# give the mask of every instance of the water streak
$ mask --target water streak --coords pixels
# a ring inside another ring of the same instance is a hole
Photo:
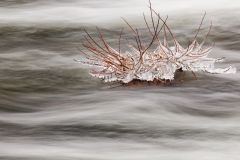
[[[93,1],[81,0],[48,0],[1,0],[0,6],[0,159],[13,160],[27,159],[42,160],[72,160],[76,159],[117,160],[173,159],[220,160],[236,160],[240,158],[240,127],[239,123],[240,111],[239,99],[240,93],[239,73],[232,75],[213,75],[197,72],[199,83],[195,81],[192,73],[187,73],[183,83],[177,83],[166,86],[120,87],[108,89],[118,84],[102,84],[100,80],[91,77],[88,73],[92,68],[74,63],[73,59],[84,59],[76,47],[81,47],[81,42],[84,38],[84,28],[88,30],[90,34],[97,38],[96,26],[100,27],[105,38],[110,45],[117,49],[119,34],[123,25],[125,27],[123,39],[132,39],[134,36],[131,31],[120,17],[126,18],[134,28],[138,28],[141,38],[147,42],[151,39],[143,21],[142,11],[149,17],[148,1],[126,0],[113,2],[109,0]],[[240,69],[239,61],[240,21],[237,17],[240,13],[240,2],[225,0],[199,1],[185,0],[181,1],[173,0],[164,1],[152,0],[153,7],[164,17],[169,16],[168,23],[180,43],[186,47],[193,38],[203,15],[206,10],[207,14],[198,37],[200,41],[205,37],[211,22],[213,23],[212,31],[205,47],[217,43],[209,57],[226,57],[226,62],[217,65],[222,68],[231,65]],[[130,50],[122,40],[122,50]],[[180,77],[181,72],[175,76]]]

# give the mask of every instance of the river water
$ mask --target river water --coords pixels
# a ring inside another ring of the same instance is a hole
[[[165,86],[161,85],[121,87],[111,88],[117,84],[103,83],[87,73],[94,68],[75,63],[72,59],[84,59],[83,55],[78,51],[76,47],[84,48],[80,45],[85,35],[84,28],[96,38],[96,25],[100,28],[105,39],[113,48],[117,48],[120,29],[125,26],[123,37],[134,40],[134,36],[121,17],[127,19],[132,26],[139,29],[140,36],[148,43],[151,39],[143,20],[142,11],[147,15],[150,24],[148,1],[126,0],[117,1],[103,0],[2,0],[0,4],[0,159],[7,160],[160,160],[240,160],[240,75],[238,71],[233,75],[213,75],[197,71],[198,83],[191,73],[187,73],[183,82]],[[191,0],[152,0],[152,6],[164,19],[168,15],[167,23],[180,43],[185,47],[193,38],[205,12],[207,13],[198,37],[199,42],[204,38],[212,22],[213,26],[211,33],[205,45],[206,48],[215,42],[215,47],[208,57],[226,57],[226,61],[216,65],[220,67],[234,66],[240,71],[240,1],[228,0],[203,0],[199,1]],[[122,50],[130,50],[122,39]]]

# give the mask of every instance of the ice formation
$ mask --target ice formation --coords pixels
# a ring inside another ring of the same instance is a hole
[[[119,40],[119,47],[118,51],[109,46],[105,41],[98,27],[99,37],[102,42],[104,47],[101,47],[89,34],[85,29],[88,37],[85,37],[88,43],[82,43],[85,48],[90,52],[88,53],[84,52],[78,48],[86,57],[90,61],[88,62],[77,60],[76,61],[84,64],[101,67],[100,71],[95,70],[89,73],[93,76],[99,78],[107,82],[117,81],[123,83],[128,83],[134,80],[147,81],[152,81],[165,82],[174,80],[174,75],[176,70],[180,69],[183,71],[191,71],[195,76],[194,72],[201,71],[216,74],[235,74],[237,69],[231,66],[223,69],[218,68],[214,68],[214,63],[223,61],[224,57],[216,59],[212,58],[208,58],[208,55],[213,48],[214,45],[205,49],[201,49],[210,32],[212,24],[203,42],[199,44],[196,39],[205,15],[204,15],[196,34],[191,44],[185,49],[179,44],[166,23],[167,19],[164,21],[155,10],[153,10],[150,3],[150,8],[152,23],[152,32],[147,22],[144,14],[144,19],[150,35],[152,38],[151,42],[147,45],[142,41],[138,33],[138,29],[134,30],[130,24],[124,19],[135,35],[136,47],[127,40],[127,44],[132,51],[131,53],[127,51],[125,53],[120,51],[120,42],[123,29],[122,29]],[[167,31],[169,32],[175,45],[173,46],[168,46]],[[153,43],[157,43],[157,48],[153,51],[149,51],[149,49]],[[159,38],[159,32],[163,29],[164,35],[162,42]],[[155,26],[153,19],[153,13],[157,16],[158,20]],[[160,29],[159,25],[160,20],[163,24]]]

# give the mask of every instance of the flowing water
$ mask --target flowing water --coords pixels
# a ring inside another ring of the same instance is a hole
[[[83,48],[81,42],[86,34],[83,29],[87,29],[92,36],[97,39],[96,25],[100,28],[105,39],[113,48],[118,48],[118,41],[121,28],[125,26],[122,43],[122,51],[129,50],[126,45],[124,39],[131,39],[134,43],[134,36],[121,17],[129,21],[133,28],[138,28],[140,35],[145,42],[151,42],[151,37],[143,21],[142,12],[146,14],[149,24],[151,23],[147,0],[123,0],[119,1],[101,0],[4,0],[0,1],[0,159],[7,160],[160,160],[240,160],[240,74],[228,75],[213,75],[197,71],[198,83],[191,73],[187,73],[183,82],[169,85],[120,87],[110,88],[116,84],[103,83],[88,74],[92,67],[75,63],[72,59],[85,59],[76,47]],[[180,43],[185,47],[193,38],[205,12],[207,13],[198,36],[199,42],[205,37],[212,22],[213,26],[205,47],[211,46],[215,41],[215,46],[209,57],[226,57],[226,61],[216,65],[219,67],[234,66],[240,71],[240,2],[232,0],[203,0],[199,1],[189,0],[152,0],[153,7],[164,19],[168,15],[167,23]]]

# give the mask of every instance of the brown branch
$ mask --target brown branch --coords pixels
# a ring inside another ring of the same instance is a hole
[[[122,66],[126,67],[119,58],[118,56],[119,55],[113,52],[112,53],[108,46],[103,37],[100,30],[99,31],[98,27],[96,27],[100,35],[99,39],[100,38],[101,39],[105,46],[108,51],[107,53],[113,55],[116,59]]]
[[[150,0],[149,0],[150,8],[151,18],[154,31],[155,33],[156,31],[153,18],[152,11],[151,4]]]
[[[150,28],[146,20],[145,14],[143,12],[143,16],[147,27],[151,35],[154,36],[150,29]]]
[[[83,46],[88,49],[88,50],[96,55],[97,55],[104,58],[108,58],[104,53],[103,55],[102,51],[97,50],[97,47],[96,49],[88,39],[86,36],[84,36],[86,40],[87,40],[90,45],[91,46],[89,46],[85,44],[81,41]]]
[[[81,40],[83,46],[89,50],[91,52],[98,56],[105,58],[107,58],[107,56],[106,55],[102,53],[103,52],[99,50],[93,46],[91,42],[90,42],[86,36],[84,36],[86,40],[87,40],[90,45],[89,47],[86,43],[85,45]]]
[[[157,26],[154,30],[154,34],[151,42],[146,49],[142,52],[140,52],[140,56],[139,61],[135,66],[138,65],[138,64],[141,60],[141,64],[145,65],[143,63],[143,59],[142,58],[144,54],[152,45],[158,35],[157,34],[159,22],[159,19],[158,22]],[[139,65],[138,69],[135,71],[138,71],[140,69],[141,65]],[[162,26],[160,30],[161,30],[163,26]]]
[[[89,44],[93,47],[94,47],[87,37],[84,35],[85,38]]]
[[[178,46],[178,42],[177,42],[175,37],[166,23],[167,22],[162,21],[164,20],[158,15],[160,14],[156,14],[158,13],[153,9],[151,8],[154,12],[164,24],[167,28],[172,37],[174,41],[175,47],[176,45],[176,51],[179,51],[177,49],[179,49]]]
[[[138,51],[137,47],[132,44],[127,40],[129,39],[126,39],[126,40],[128,44],[129,45],[135,49],[135,50],[139,52],[139,49]],[[140,54],[141,53],[139,53],[139,54]]]
[[[197,81],[198,81],[198,79],[196,75],[193,71],[191,71]]]
[[[109,53],[104,49],[91,37],[88,32],[84,29],[84,30],[87,34],[90,39],[100,48],[107,53]]]
[[[132,27],[127,21],[128,20],[126,20],[122,17],[121,17],[127,24],[135,34],[136,34],[136,33]]]
[[[105,52],[109,54],[112,53],[109,49],[109,46],[108,48],[107,44],[104,39],[102,35],[100,29],[99,31],[98,27],[96,27],[100,35],[100,37],[98,36],[100,40],[101,40],[108,51],[103,50],[105,51]]]
[[[94,54],[104,58],[105,56],[106,58],[106,55],[102,53],[103,52],[99,50],[91,45],[92,46],[89,46],[81,41],[83,46],[89,50],[90,49],[91,49],[90,52],[94,53]],[[96,52],[96,53],[95,54],[95,52]]]
[[[139,41],[141,50],[143,50],[141,43],[140,37],[137,29],[136,28],[137,37]]]
[[[164,25],[164,23],[161,28],[161,30],[160,28],[155,38],[158,40],[158,43],[162,50],[164,49],[161,47],[161,43],[158,37],[158,36]],[[153,37],[154,37],[153,33],[152,33],[148,24],[146,20],[146,18],[144,14],[143,12],[143,14],[146,25],[147,26],[149,31]],[[168,16],[167,15],[165,22],[164,20],[165,24],[168,18]],[[159,17],[158,16],[158,25],[159,23],[159,18],[160,17],[158,13],[158,15]],[[167,49],[171,52],[172,52],[168,47]],[[165,52],[163,53],[166,55],[167,55]]]
[[[143,51],[142,55],[150,48],[155,40],[158,36],[158,34],[162,28],[163,26],[160,28],[159,32],[157,34],[159,22],[158,20],[157,29],[156,27],[155,32],[152,40],[148,47]],[[159,17],[159,14],[158,15]]]
[[[85,44],[83,44],[84,47],[94,54],[100,57],[92,56],[88,56],[91,57],[99,59],[99,57],[103,58],[104,61],[104,59],[108,59],[111,60],[108,58],[112,58],[110,57],[105,56],[107,55],[101,54],[99,55],[100,52],[96,49],[95,48],[91,48],[91,47]],[[96,52],[98,53],[95,53]]]
[[[127,24],[131,29],[132,30],[134,34],[138,36],[138,34],[137,33],[127,21],[128,20],[126,20],[122,17],[121,17]],[[140,39],[141,44],[145,45],[143,41]],[[145,46],[143,47],[147,48]]]
[[[205,13],[202,19],[196,34],[194,38],[194,41],[196,39],[200,29],[202,25],[204,19],[206,15],[206,10]]]
[[[186,53],[187,52],[188,52],[190,44],[190,40],[188,40],[188,45]]]
[[[211,31],[212,25],[212,21],[208,32],[202,43],[201,42],[200,47],[204,44],[209,35]]]
[[[82,41],[82,45],[91,52],[96,55],[103,58],[111,58],[113,57],[109,57],[102,53],[102,51],[97,49],[98,48],[92,47],[94,46],[90,46],[86,44],[85,45]]]
[[[84,52],[78,47],[76,48],[87,57],[91,57],[91,56]]]
[[[123,27],[120,34],[119,41],[119,46],[118,44],[119,48],[119,56],[120,54],[120,42],[123,31],[124,27]]]
[[[164,24],[164,45],[168,48],[169,47],[168,44],[167,37],[166,28]]]
[[[138,46],[138,50],[140,54],[140,58],[141,56],[141,51],[137,38],[135,37],[136,42]]]

